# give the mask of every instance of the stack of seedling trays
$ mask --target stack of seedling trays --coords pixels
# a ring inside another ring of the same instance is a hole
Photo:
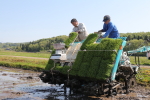
[[[73,76],[87,80],[105,80],[109,78],[111,74],[112,70],[112,69],[114,65],[118,50],[122,43],[122,39],[117,39],[105,38],[101,40],[102,41],[98,43],[94,42],[97,40],[97,34],[90,34],[82,45],[80,49],[82,50],[80,52],[79,50],[77,57],[73,66],[72,65],[72,70],[70,71],[70,75]]]
[[[114,65],[118,50],[122,43],[122,39],[118,39],[106,38],[102,39],[100,42],[96,42],[97,38],[98,38],[97,34],[90,34],[87,38],[83,43],[81,47],[79,52],[78,53],[75,61],[73,65],[72,68],[69,73],[70,77],[74,77],[83,79],[84,80],[95,80],[102,81],[106,80],[111,77],[109,76],[111,75],[112,69]],[[68,70],[72,67],[69,66],[56,66],[54,69],[65,75],[68,74]],[[77,33],[70,33],[72,34],[68,40],[65,41],[66,45],[68,45],[73,42],[76,37],[77,37]],[[47,68],[49,69],[53,67],[53,62],[54,61],[50,60]]]

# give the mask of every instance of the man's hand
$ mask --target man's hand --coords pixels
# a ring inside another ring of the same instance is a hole
[[[82,33],[80,31],[76,31],[78,33]]]
[[[100,32],[102,32],[102,30],[97,31]]]
[[[101,38],[101,39],[105,37],[100,36],[99,38]]]
[[[69,34],[69,37],[71,37],[71,34]]]
[[[104,30],[100,30],[97,32],[102,32]]]

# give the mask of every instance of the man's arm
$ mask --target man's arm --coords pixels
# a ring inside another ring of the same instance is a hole
[[[74,28],[73,27],[72,32],[76,32]]]
[[[98,31],[99,32],[106,32],[105,25],[104,23],[103,27],[104,28]]]
[[[97,32],[107,32],[103,29],[102,29]]]
[[[76,32],[79,33],[80,31],[76,29],[75,30],[75,26],[72,31],[72,32]]]
[[[78,25],[79,29],[78,32],[84,32],[85,30],[86,29],[84,24],[82,23],[81,22],[79,27]]]
[[[102,37],[104,38],[108,36],[113,29],[113,24],[111,22],[108,27],[110,28],[106,31],[106,32]]]

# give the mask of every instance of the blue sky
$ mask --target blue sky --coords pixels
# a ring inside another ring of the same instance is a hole
[[[88,32],[91,33],[99,30],[102,29],[103,24],[102,20],[104,15],[110,15],[113,23],[116,25],[120,33],[133,32],[139,32],[143,31],[145,32],[150,31],[150,0],[0,0],[0,42],[27,42],[40,39],[43,38],[47,38],[60,35],[67,35],[71,32],[73,27],[70,23],[71,18],[76,18],[79,22],[83,22],[87,28]]]

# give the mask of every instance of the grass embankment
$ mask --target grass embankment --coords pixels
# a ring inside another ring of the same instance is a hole
[[[138,78],[137,76],[137,81],[140,85],[141,84],[145,85],[149,87],[150,85],[150,68],[141,68],[141,76],[140,74],[136,75],[140,77]]]
[[[49,58],[50,57],[50,53],[43,53],[39,52],[35,53],[26,52],[22,52],[8,51],[0,51],[0,57],[1,55],[14,56],[19,56],[32,57],[46,58]]]
[[[39,59],[27,58],[18,57],[14,57],[0,56],[0,66],[12,67],[17,68],[27,69],[39,71],[42,70],[44,70],[46,65],[48,61],[48,60]]]
[[[143,65],[150,65],[150,60],[148,60],[146,56],[144,57],[140,57],[140,64]],[[131,56],[130,58],[131,64],[135,64],[135,60],[134,56]]]
[[[140,77],[136,79],[138,80],[136,81],[140,84],[143,84],[147,86],[150,86],[150,60],[148,60],[146,56],[144,57],[140,57],[140,63],[142,66],[145,65],[149,66],[149,69],[148,67],[144,68],[146,67],[141,67],[141,71],[140,69],[141,73],[141,74],[136,75]],[[131,56],[130,58],[131,64],[135,64],[135,60],[134,56]]]

